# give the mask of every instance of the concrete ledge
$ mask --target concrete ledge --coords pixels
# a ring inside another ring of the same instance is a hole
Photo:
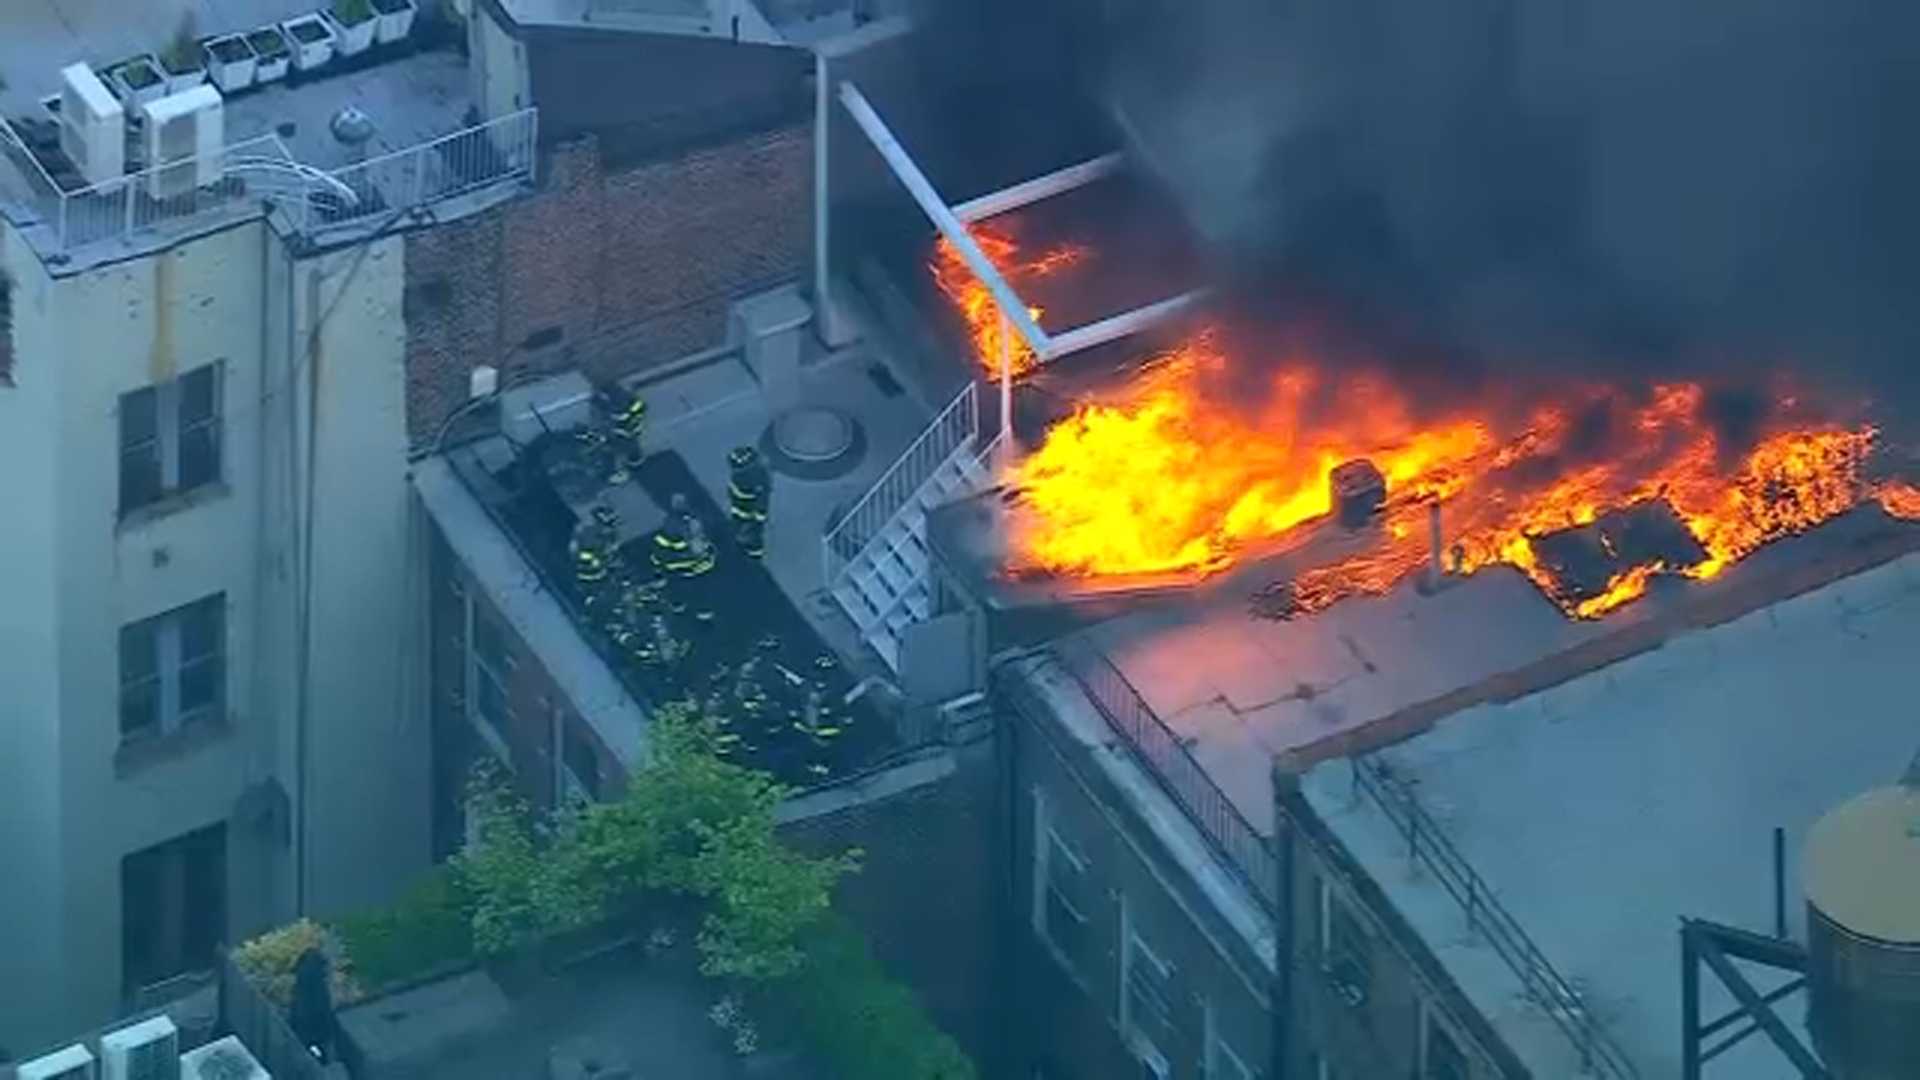
[[[1678,634],[1716,626],[1893,561],[1920,550],[1920,529],[1903,528],[1864,541],[1832,557],[1786,568],[1717,593],[1699,596],[1672,612],[1640,621],[1541,659],[1440,696],[1399,709],[1383,717],[1298,748],[1286,755],[1282,766],[1302,770],[1319,761],[1365,754],[1410,738],[1432,728],[1440,719],[1480,704],[1510,702],[1657,648]]]
[[[581,716],[626,770],[638,765],[646,754],[648,717],[607,668],[519,552],[460,481],[445,458],[434,457],[416,464],[411,479],[425,509],[441,530],[454,554],[467,568],[474,581],[544,667]]]
[[[783,801],[775,812],[776,825],[785,825],[807,821],[878,802],[944,781],[958,770],[953,755],[945,749],[933,749],[914,756],[898,764],[861,776],[842,784],[805,793]]]

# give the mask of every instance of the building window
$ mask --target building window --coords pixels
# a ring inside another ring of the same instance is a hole
[[[0,386],[9,386],[13,385],[12,372],[13,355],[12,340],[12,281],[0,270]]]
[[[1090,945],[1089,917],[1091,901],[1087,859],[1053,826],[1043,794],[1035,789],[1035,889],[1033,921],[1036,932],[1071,975],[1084,979]]]
[[[123,742],[172,733],[195,723],[222,719],[226,692],[224,594],[217,594],[194,603],[121,628],[119,646],[120,680],[119,730]]]
[[[1469,1080],[1471,1073],[1466,1056],[1451,1032],[1431,1008],[1423,1008],[1424,1018],[1420,1051],[1421,1066],[1419,1074],[1422,1080]]]
[[[1367,1000],[1371,978],[1369,938],[1349,904],[1323,880],[1320,901],[1322,956],[1322,967],[1335,994],[1350,1006],[1358,1007]]]
[[[122,858],[120,867],[122,984],[129,994],[185,973],[208,971],[215,966],[217,945],[226,939],[227,839],[225,824],[217,824]]]
[[[488,609],[470,597],[467,604],[469,620],[468,648],[469,685],[474,688],[468,699],[468,718],[502,763],[512,768],[512,758],[505,735],[512,729],[512,716],[508,691],[510,674],[514,665],[505,629]]]
[[[120,513],[124,515],[165,498],[193,490],[220,480],[221,438],[220,409],[221,365],[211,363],[172,380],[120,396]]]
[[[1172,1045],[1173,1026],[1173,968],[1152,949],[1134,927],[1130,911],[1122,900],[1121,1028],[1129,1046],[1142,1066],[1143,1077],[1165,1080],[1171,1073],[1162,1047]]]
[[[552,728],[551,755],[554,765],[554,788],[556,805],[593,803],[599,799],[599,776],[598,759],[592,745],[580,731],[564,706],[556,704],[550,710]]]
[[[1216,1014],[1212,1002],[1207,1002],[1205,1009],[1206,1039],[1205,1062],[1205,1080],[1258,1080],[1259,1073],[1236,1053],[1219,1033]]]

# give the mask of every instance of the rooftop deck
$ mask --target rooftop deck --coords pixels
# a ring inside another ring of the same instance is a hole
[[[152,33],[147,18],[98,28],[59,22],[37,6],[27,19],[28,39],[9,35],[0,52],[7,88],[0,95],[0,210],[57,274],[130,257],[268,213],[285,234],[319,245],[353,239],[413,208],[433,204],[440,219],[475,211],[525,188],[533,178],[537,114],[531,109],[476,126],[465,59],[422,21],[409,39],[224,96],[224,149],[211,165],[220,181],[164,195],[156,189],[139,140],[129,137],[128,176],[89,185],[59,151],[59,118],[39,101],[59,90],[58,68],[79,59],[100,69],[128,55],[161,49],[172,29]],[[198,23],[202,31],[245,31],[294,12],[278,0],[217,4],[207,0]],[[345,144],[332,132],[332,119],[349,106],[369,118],[372,133],[359,147]],[[177,16],[188,4],[164,6]]]
[[[1909,711],[1913,642],[1920,638],[1920,556],[1909,556],[1708,630],[1672,638],[1658,650],[1507,704],[1486,704],[1443,719],[1433,730],[1374,757],[1390,768],[1390,785],[1413,796],[1485,885],[1584,999],[1584,1010],[1646,1078],[1679,1075],[1678,919],[1688,915],[1771,932],[1770,832],[1787,830],[1787,908],[1790,937],[1805,940],[1797,858],[1807,830],[1820,815],[1866,788],[1893,782],[1920,742]],[[1355,789],[1349,764],[1328,762],[1305,775],[1303,795],[1537,1076],[1573,1076],[1580,1068],[1571,1045],[1522,987],[1433,874],[1410,861],[1408,839],[1365,791]],[[1762,1039],[1754,1037],[1713,1063],[1715,1073],[1759,1080],[1799,1075]],[[1800,1010],[1789,1001],[1780,1012],[1797,1029]],[[1709,999],[1702,1007],[1712,1017],[1732,1004]]]
[[[627,759],[644,743],[647,710],[684,695],[705,697],[710,689],[705,673],[722,668],[737,674],[739,640],[750,645],[770,631],[780,639],[779,651],[760,667],[783,666],[809,681],[820,677],[812,663],[823,650],[837,653],[845,662],[825,680],[841,714],[853,717],[824,777],[781,747],[791,740],[769,734],[754,760],[801,787],[847,779],[926,744],[930,732],[902,726],[896,701],[885,687],[858,688],[865,677],[852,627],[836,624],[822,590],[819,538],[832,515],[858,499],[924,425],[927,411],[874,375],[876,355],[863,348],[821,357],[804,369],[800,401],[831,404],[859,425],[861,445],[843,472],[802,476],[776,467],[764,567],[746,562],[726,537],[727,450],[760,441],[775,413],[737,354],[723,355],[678,374],[634,387],[649,404],[648,446],[657,463],[642,466],[638,484],[615,490],[608,501],[621,514],[624,549],[644,569],[647,537],[660,521],[668,488],[685,491],[720,549],[721,568],[698,581],[717,616],[709,630],[673,624],[704,656],[683,671],[638,666],[611,643],[600,620],[586,617],[572,581],[564,544],[582,510],[528,473],[537,448],[517,451],[497,435],[469,442],[422,466],[417,482],[458,553],[473,563],[463,546],[490,536],[488,550],[500,549],[488,585],[516,630],[544,660],[606,743]],[[786,680],[766,672],[781,730],[789,726]],[[466,507],[455,521],[447,509]]]

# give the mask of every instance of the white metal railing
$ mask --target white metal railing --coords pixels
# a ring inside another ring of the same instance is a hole
[[[36,210],[44,219],[53,220],[57,215],[57,207],[61,191],[26,141],[4,117],[0,117],[0,153],[15,163],[16,169],[10,173],[0,172],[0,180],[7,175],[16,175],[25,183],[27,191],[19,193],[32,202]]]
[[[21,135],[0,119],[0,151],[13,160],[44,223],[53,231],[60,249],[69,251],[101,242],[130,239],[139,232],[213,211],[279,196],[297,205],[290,220],[309,233],[454,197],[507,181],[533,181],[536,167],[537,109],[530,108],[402,150],[327,173],[299,163],[280,139],[270,134],[228,145],[210,162],[201,157],[178,160],[72,190],[62,190]]]
[[[1409,785],[1383,760],[1362,756],[1351,759],[1355,788],[1368,794],[1407,843],[1410,856],[1419,860],[1464,910],[1470,927],[1478,932],[1519,979],[1526,995],[1559,1027],[1580,1054],[1585,1072],[1614,1080],[1636,1080],[1640,1073],[1626,1053],[1591,1015],[1584,998],[1554,966],[1440,828],[1427,814]]]
[[[304,232],[329,228],[424,205],[489,187],[508,180],[533,180],[536,160],[537,108],[530,108],[412,147],[334,171],[330,176],[355,194],[351,201],[332,193],[317,193],[307,200]]]
[[[823,581],[829,589],[836,585],[840,572],[863,556],[900,509],[916,496],[938,469],[958,450],[976,440],[979,428],[977,385],[970,381],[847,513],[822,537]]]
[[[70,250],[105,241],[130,239],[135,233],[219,209],[243,204],[255,198],[240,180],[228,176],[228,164],[236,158],[264,158],[291,161],[293,156],[275,135],[264,135],[224,147],[211,162],[197,157],[168,162],[61,194],[54,219],[62,248]],[[200,182],[205,176],[214,178],[210,184]]]

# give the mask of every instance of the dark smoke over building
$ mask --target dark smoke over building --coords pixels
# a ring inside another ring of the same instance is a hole
[[[1920,381],[1904,374],[1920,336],[1913,251],[1920,250],[1920,157],[1910,119],[1920,114],[1920,8],[1900,0],[1727,0],[1677,5],[1650,0],[1061,0],[1048,4],[959,0],[931,6],[937,52],[952,70],[1058,72],[1104,104],[1142,162],[1173,192],[1198,230],[1213,240],[1257,305],[1285,295],[1317,297],[1391,339],[1486,362],[1700,372],[1720,365],[1787,366],[1805,378],[1869,390],[1885,402],[1920,400]]]

